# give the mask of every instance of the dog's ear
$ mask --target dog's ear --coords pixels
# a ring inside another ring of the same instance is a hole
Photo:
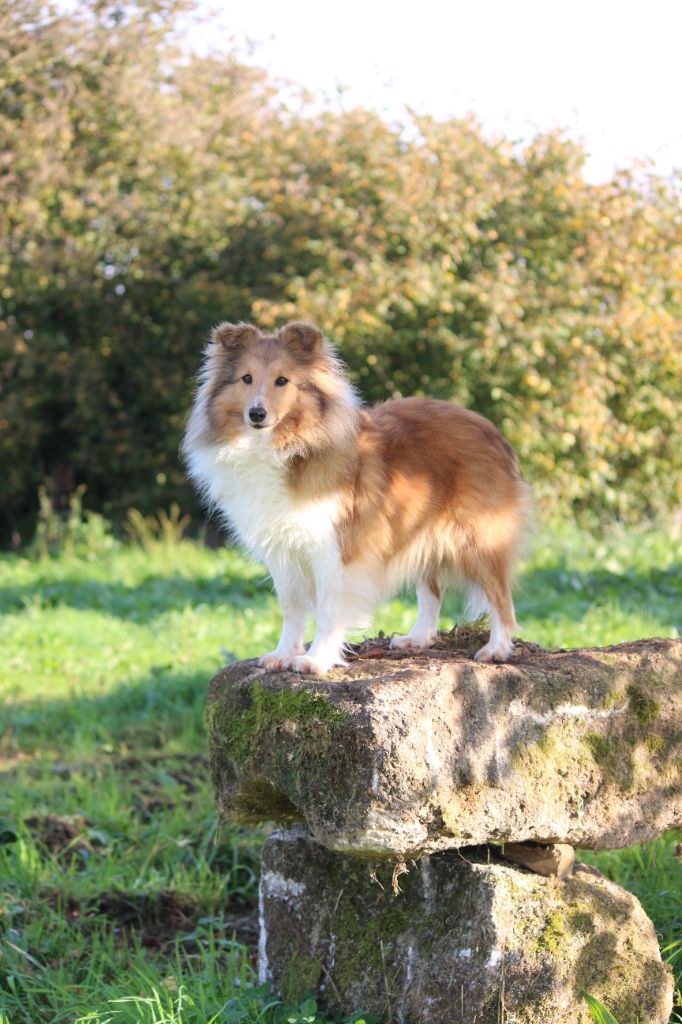
[[[246,347],[259,337],[260,333],[255,325],[241,322],[236,324],[227,322],[223,322],[214,327],[211,333],[211,341],[220,344],[227,350]]]
[[[300,352],[311,354],[321,348],[324,338],[322,331],[315,325],[309,322],[301,321],[291,321],[278,330],[279,337],[286,346]]]

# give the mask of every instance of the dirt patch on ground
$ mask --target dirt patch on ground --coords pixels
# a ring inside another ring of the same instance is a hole
[[[43,892],[43,897],[52,908],[76,925],[86,926],[90,922],[100,928],[103,917],[123,942],[136,938],[143,947],[163,953],[169,952],[177,940],[181,941],[186,952],[191,953],[208,940],[211,933],[215,939],[235,941],[246,946],[256,947],[258,939],[257,905],[217,915],[212,915],[182,894],[167,890],[147,894],[110,890],[82,900],[66,898],[60,890],[49,889]]]
[[[361,642],[348,644],[346,650],[346,661],[369,660],[376,658],[398,660],[433,657],[434,652],[471,655],[487,642],[489,635],[489,628],[478,623],[469,623],[455,626],[449,631],[441,631],[433,645],[426,650],[404,649],[393,649],[390,645],[393,634],[387,635],[380,631],[377,637],[368,638]],[[541,649],[538,645],[524,641],[517,637],[514,641],[514,657]]]
[[[86,858],[92,854],[102,850],[104,844],[92,829],[92,823],[81,815],[60,816],[50,813],[29,815],[23,822],[29,830],[37,846],[47,849],[51,854],[68,861],[78,858]]]

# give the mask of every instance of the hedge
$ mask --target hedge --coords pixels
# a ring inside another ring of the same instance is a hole
[[[70,14],[35,0],[15,0],[0,12],[0,247],[0,530],[29,537],[40,484],[47,481],[58,502],[83,483],[88,503],[116,521],[130,505],[145,511],[192,502],[177,452],[202,347],[210,327],[220,319],[250,319],[269,327],[295,316],[315,319],[339,346],[367,401],[403,394],[428,394],[461,402],[494,419],[515,446],[542,510],[559,516],[641,518],[682,504],[682,214],[678,182],[631,169],[598,186],[584,180],[582,148],[557,134],[541,135],[524,148],[486,134],[474,120],[437,120],[409,115],[397,126],[366,110],[319,111],[229,52],[192,56],[176,46],[174,32],[188,5],[174,0],[139,0],[126,6],[91,0]]]

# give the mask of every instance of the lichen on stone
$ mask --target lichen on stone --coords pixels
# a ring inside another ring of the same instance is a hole
[[[682,698],[682,641],[652,640],[601,650],[543,652],[525,645],[507,665],[479,665],[453,648],[456,638],[445,635],[429,652],[390,655],[352,661],[337,679],[302,678],[291,672],[268,673],[251,661],[225,669],[212,684],[207,720],[210,733],[211,770],[223,814],[239,822],[304,820],[314,835],[329,848],[377,857],[417,857],[442,849],[499,841],[562,842],[596,849],[642,841],[679,819],[679,709]]]
[[[590,1024],[590,1014],[583,996],[588,991],[613,1010],[621,1024],[661,1024],[669,1018],[672,989],[671,972],[661,963],[654,930],[635,898],[583,864],[564,883],[492,861],[484,848],[436,854],[405,875],[403,892],[396,897],[390,890],[390,865],[379,865],[373,873],[359,858],[329,852],[299,828],[270,839],[264,849],[264,869],[305,883],[304,894],[290,900],[268,895],[269,883],[262,887],[268,938],[267,958],[273,982],[288,999],[299,999],[310,991],[326,1011],[343,1018],[358,1007],[391,1020],[445,1024],[497,1024],[501,1018],[517,1024]]]

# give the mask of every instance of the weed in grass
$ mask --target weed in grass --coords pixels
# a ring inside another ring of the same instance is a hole
[[[81,485],[72,492],[66,514],[58,513],[44,485],[38,491],[39,512],[34,539],[29,549],[29,555],[39,558],[46,558],[52,555],[72,557],[76,555],[92,559],[104,550],[111,549],[115,544],[111,528],[107,521],[101,514],[83,509],[83,497],[86,490],[85,485]]]
[[[171,546],[177,544],[184,539],[186,531],[190,524],[192,518],[187,514],[183,514],[178,504],[173,502],[168,513],[163,510],[156,515],[149,515],[145,516],[136,509],[129,509],[127,517],[126,530],[130,541],[134,544],[141,544],[146,550],[153,550],[159,542]]]
[[[149,997],[130,996],[112,1000],[110,1014],[94,1013],[79,1018],[75,1024],[112,1024],[116,1021],[134,1021],[138,1024],[215,1024],[219,1021],[223,1024],[339,1024],[328,1020],[327,1016],[319,1011],[316,1001],[311,997],[296,1005],[289,1005],[273,998],[266,986],[256,988],[247,984],[217,1012],[209,1018],[198,1016],[196,1002],[183,986],[175,994],[154,990]],[[379,1024],[379,1018],[358,1013],[345,1018],[341,1024]],[[131,1009],[135,1017],[120,1016]]]

